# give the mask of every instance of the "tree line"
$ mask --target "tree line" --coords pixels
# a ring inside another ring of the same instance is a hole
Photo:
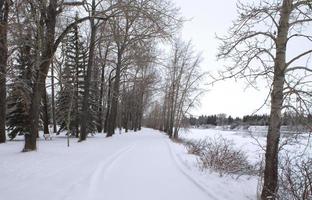
[[[179,39],[175,36],[183,22],[178,9],[171,1],[155,0],[88,0],[74,1],[52,0],[45,1],[37,0],[0,0],[0,63],[0,143],[6,142],[7,137],[12,140],[18,135],[24,135],[25,141],[23,152],[37,150],[36,142],[41,130],[47,135],[51,132],[58,133],[65,130],[69,136],[77,137],[79,142],[86,140],[89,133],[96,132],[105,132],[108,137],[114,135],[116,128],[136,131],[141,129],[144,115],[151,101],[156,101],[154,94],[162,90],[158,83],[167,83],[167,92],[179,90],[172,86],[187,69],[182,69],[172,77],[161,78],[164,74],[163,65],[169,72],[176,73],[176,65],[168,65],[162,61],[160,44],[178,44]],[[174,99],[175,104],[179,104],[179,118],[181,118],[181,103],[188,96],[184,93],[180,100]],[[184,83],[180,82],[180,86],[192,80],[189,75],[189,79],[183,79]],[[175,51],[183,51],[184,46],[177,46]],[[179,62],[189,62],[180,60]]]
[[[235,118],[230,115],[228,116],[225,114],[219,114],[217,115],[203,115],[196,117],[190,116],[188,119],[190,125],[193,126],[201,126],[208,125],[219,126],[230,125],[234,127],[234,126],[245,125],[257,125],[264,126],[268,125],[269,116],[264,114],[262,115],[246,115],[242,117],[235,117]]]
[[[258,115],[259,114],[250,115],[246,115],[242,117],[235,117],[235,118],[230,115],[228,116],[225,114],[219,114],[217,115],[202,115],[197,117],[191,116],[187,118],[187,121],[190,126],[194,126],[197,127],[208,125],[217,126],[223,126],[228,125],[234,128],[238,126],[268,126],[269,124],[270,116],[266,114]],[[282,125],[285,126],[296,126],[303,125],[301,126],[311,125],[312,119],[312,115],[299,115],[295,113],[283,113],[282,120]]]

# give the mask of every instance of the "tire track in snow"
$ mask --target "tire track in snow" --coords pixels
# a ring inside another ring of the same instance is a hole
[[[185,166],[181,160],[177,155],[175,155],[169,142],[167,141],[166,141],[169,153],[175,165],[181,173],[197,187],[207,195],[210,199],[215,200],[223,200],[216,196],[216,195],[211,193],[204,183],[203,183],[198,179],[194,178],[192,174],[187,170]]]
[[[106,176],[107,172],[112,169],[116,162],[128,152],[132,150],[136,144],[132,144],[118,151],[111,156],[107,159],[99,164],[93,173],[90,179],[89,185],[87,193],[87,198],[85,199],[96,199],[97,192],[102,191],[103,191],[103,186],[104,185],[100,184],[102,179],[103,180]]]

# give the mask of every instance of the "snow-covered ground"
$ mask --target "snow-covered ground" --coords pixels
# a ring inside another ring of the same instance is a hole
[[[181,200],[210,200],[255,199],[255,188],[248,185],[255,185],[255,180],[251,179],[247,180],[238,180],[228,177],[220,177],[212,173],[203,173],[195,166],[196,160],[192,155],[188,155],[182,145],[172,143],[166,136],[159,132],[149,129],[144,129],[140,132],[115,135],[111,138],[106,138],[101,134],[88,138],[87,142],[77,143],[77,139],[71,139],[71,145],[68,149],[64,136],[56,137],[51,141],[39,140],[37,152],[25,153],[20,152],[23,146],[23,140],[11,141],[0,145],[0,199],[7,200],[23,200],[27,199],[36,200],[134,200],[170,200],[174,199]]]
[[[245,152],[250,163],[255,164],[259,164],[264,157],[265,151],[267,127],[250,127],[247,129],[228,130],[227,128],[215,127],[216,128],[204,129],[195,128],[181,131],[180,136],[181,137],[188,140],[195,140],[214,139],[220,137],[225,138],[232,141],[236,149],[241,150]],[[234,199],[256,199],[258,181],[258,177],[246,177],[242,176],[237,181],[230,177],[216,178],[213,182],[217,183],[221,182],[219,189],[225,191],[224,195],[224,199],[231,199],[227,196],[230,189],[235,188],[231,193],[236,195]],[[280,143],[282,144],[280,156],[281,157],[286,155],[286,153],[291,156],[297,156],[303,159],[311,156],[312,150],[312,142],[309,134],[301,134],[291,138],[291,131],[285,129],[285,130]],[[191,155],[187,156],[181,156],[182,162],[189,164],[193,170],[196,162],[196,158],[191,159]],[[215,177],[214,173],[206,170],[201,177],[206,177],[211,180]],[[223,188],[224,185],[228,185],[228,188]],[[214,190],[217,191],[218,187]]]
[[[221,128],[217,128],[215,129],[192,129],[181,131],[181,133],[180,134],[182,138],[193,140],[202,140],[208,138],[215,138],[222,137],[233,141],[234,144],[237,149],[240,149],[246,153],[250,162],[255,163],[259,162],[264,154],[264,150],[263,149],[265,145],[265,141],[266,141],[264,137],[256,135],[252,137],[251,136],[248,131],[234,131],[222,130]]]
[[[230,200],[234,199],[245,200],[256,200],[257,177],[243,176],[237,179],[235,177],[225,176],[221,177],[216,173],[209,171],[202,171],[198,166],[196,156],[188,154],[185,148],[182,144],[173,143],[161,132],[149,129],[145,129],[137,133],[117,134],[110,138],[106,138],[101,133],[91,137],[85,142],[78,144],[76,139],[71,139],[70,147],[66,147],[66,138],[62,136],[55,137],[50,141],[38,140],[38,152],[24,153],[20,152],[23,146],[23,140],[10,141],[0,145],[0,199],[9,200],[23,200],[27,199],[38,200],[121,200],[169,200],[173,199],[182,200]],[[233,140],[237,148],[243,149],[248,155],[250,161],[258,162],[264,151],[259,147],[258,142],[264,146],[265,138],[260,136],[257,143],[246,131],[223,131],[219,129],[192,129],[188,132],[181,133],[182,137],[190,139],[202,139],[208,137],[217,137],[221,135],[226,138]]]

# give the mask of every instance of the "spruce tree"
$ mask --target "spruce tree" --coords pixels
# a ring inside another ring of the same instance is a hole
[[[26,35],[23,41],[26,41],[17,48],[18,51],[16,55],[15,64],[13,68],[14,70],[14,77],[12,77],[12,83],[9,88],[9,91],[7,101],[7,107],[6,124],[8,128],[9,133],[8,135],[11,140],[15,138],[17,134],[21,134],[20,135],[29,133],[29,127],[30,122],[29,119],[29,112],[31,100],[31,88],[33,81],[33,77],[32,73],[33,69],[33,64],[31,61],[34,56],[31,46],[31,37]]]
[[[78,137],[79,133],[80,116],[82,105],[82,95],[84,91],[85,78],[86,72],[87,56],[87,50],[85,45],[82,41],[78,26],[75,26],[71,32],[69,32],[67,36],[63,42],[64,44],[65,63],[62,69],[62,77],[64,85],[63,86],[57,97],[56,104],[56,118],[58,123],[61,127],[60,130],[69,129],[70,134]]]

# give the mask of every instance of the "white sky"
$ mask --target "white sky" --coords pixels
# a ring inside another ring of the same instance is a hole
[[[203,61],[202,66],[205,71],[216,71],[222,69],[224,63],[216,61],[216,56],[219,42],[216,38],[216,35],[225,35],[232,22],[236,17],[236,0],[220,0],[216,1],[200,0],[173,0],[177,6],[181,8],[181,14],[186,18],[191,20],[185,23],[182,33],[182,37],[186,40],[192,40],[195,50],[202,53]],[[265,87],[260,85],[263,89],[259,91],[249,87],[246,91],[246,85],[242,79],[237,82],[233,80],[227,80],[216,84],[212,87],[206,87],[210,90],[201,98],[201,105],[191,113],[195,115],[202,115],[225,113],[234,116],[242,116],[247,114],[251,114],[261,106],[266,98],[268,92]],[[266,113],[267,111],[267,107],[260,111],[259,114]]]

